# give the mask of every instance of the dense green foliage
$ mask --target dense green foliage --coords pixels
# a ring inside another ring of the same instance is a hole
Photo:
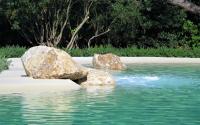
[[[176,6],[170,4],[165,0],[92,0],[94,1],[90,9],[90,17],[78,33],[76,40],[76,47],[84,48],[88,46],[88,42],[91,37],[106,31],[109,28],[110,32],[94,39],[92,39],[91,44],[92,46],[110,44],[118,48],[125,47],[134,46],[138,48],[157,48],[161,47],[180,48],[187,48],[198,47],[200,42],[200,17],[196,15],[187,12]],[[0,45],[17,45],[30,46],[39,44],[34,39],[35,36],[30,32],[36,32],[38,27],[33,25],[34,23],[40,21],[37,24],[40,28],[49,21],[51,26],[56,17],[54,15],[59,6],[64,13],[66,9],[62,7],[66,4],[58,4],[67,0],[39,0],[35,1],[31,0],[2,0],[0,6]],[[89,0],[73,0],[73,1],[70,11],[69,19],[63,33],[61,41],[59,45],[61,47],[66,47],[70,40],[77,26],[81,22],[84,17],[84,8]],[[200,4],[199,0],[190,0],[199,6]],[[60,15],[60,22],[62,22],[65,15]],[[28,41],[26,37],[32,40],[32,45]],[[26,32],[27,36],[22,35],[22,32]],[[37,37],[38,38],[42,35],[36,33]],[[49,13],[44,15],[43,11]]]
[[[8,68],[8,63],[5,58],[0,57],[0,72]]]
[[[65,48],[61,48],[70,54],[71,55],[77,57],[83,57],[92,56],[96,53],[104,54],[107,53],[113,53],[119,55],[119,56],[136,57],[142,56],[147,57],[194,57],[192,58],[196,57],[200,58],[200,48],[187,49],[179,48],[173,49],[175,48],[168,48],[162,47],[157,49],[153,48],[149,48],[147,49],[141,48],[139,49],[134,47],[120,48],[115,48],[111,46],[101,46],[97,47],[88,48],[80,49],[76,49],[68,50]],[[3,54],[5,58],[12,58],[21,57],[23,54],[27,49],[22,47],[6,46],[8,47],[0,48],[0,53],[2,56]]]

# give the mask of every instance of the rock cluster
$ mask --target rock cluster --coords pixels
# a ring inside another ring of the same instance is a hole
[[[114,86],[115,82],[111,75],[107,72],[83,67],[76,63],[69,54],[62,50],[51,47],[43,46],[37,46],[29,49],[21,58],[24,68],[26,72],[27,76],[37,79],[69,79],[75,81],[79,81],[79,82],[83,87],[94,86]]]

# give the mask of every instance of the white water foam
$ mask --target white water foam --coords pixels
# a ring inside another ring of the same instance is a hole
[[[150,81],[158,81],[160,78],[156,76],[145,76],[147,77],[143,77],[143,79]]]
[[[117,84],[120,85],[126,85],[124,84],[128,85],[126,84],[133,85],[139,85],[146,86],[151,84],[149,83],[155,82],[160,80],[161,79],[157,76],[119,76],[121,77],[116,77],[117,81]]]

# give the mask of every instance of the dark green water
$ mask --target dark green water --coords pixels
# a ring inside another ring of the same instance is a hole
[[[200,125],[200,65],[130,65],[128,71],[118,72],[114,72],[113,74],[117,81],[117,86],[113,89],[102,89],[82,90],[73,92],[22,94],[0,95],[0,125]]]

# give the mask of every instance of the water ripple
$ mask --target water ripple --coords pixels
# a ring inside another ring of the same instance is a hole
[[[73,92],[59,93],[51,93],[25,94],[0,95],[0,125],[74,125],[102,125],[106,124],[111,125],[175,125],[200,125],[200,117],[199,119],[200,110],[199,106],[200,102],[200,66],[194,65],[172,65],[174,66],[166,65],[146,65],[136,66],[132,65],[128,71],[116,72],[113,73],[117,81],[117,87],[107,89],[103,88],[99,89],[94,88],[87,90],[82,90]]]

